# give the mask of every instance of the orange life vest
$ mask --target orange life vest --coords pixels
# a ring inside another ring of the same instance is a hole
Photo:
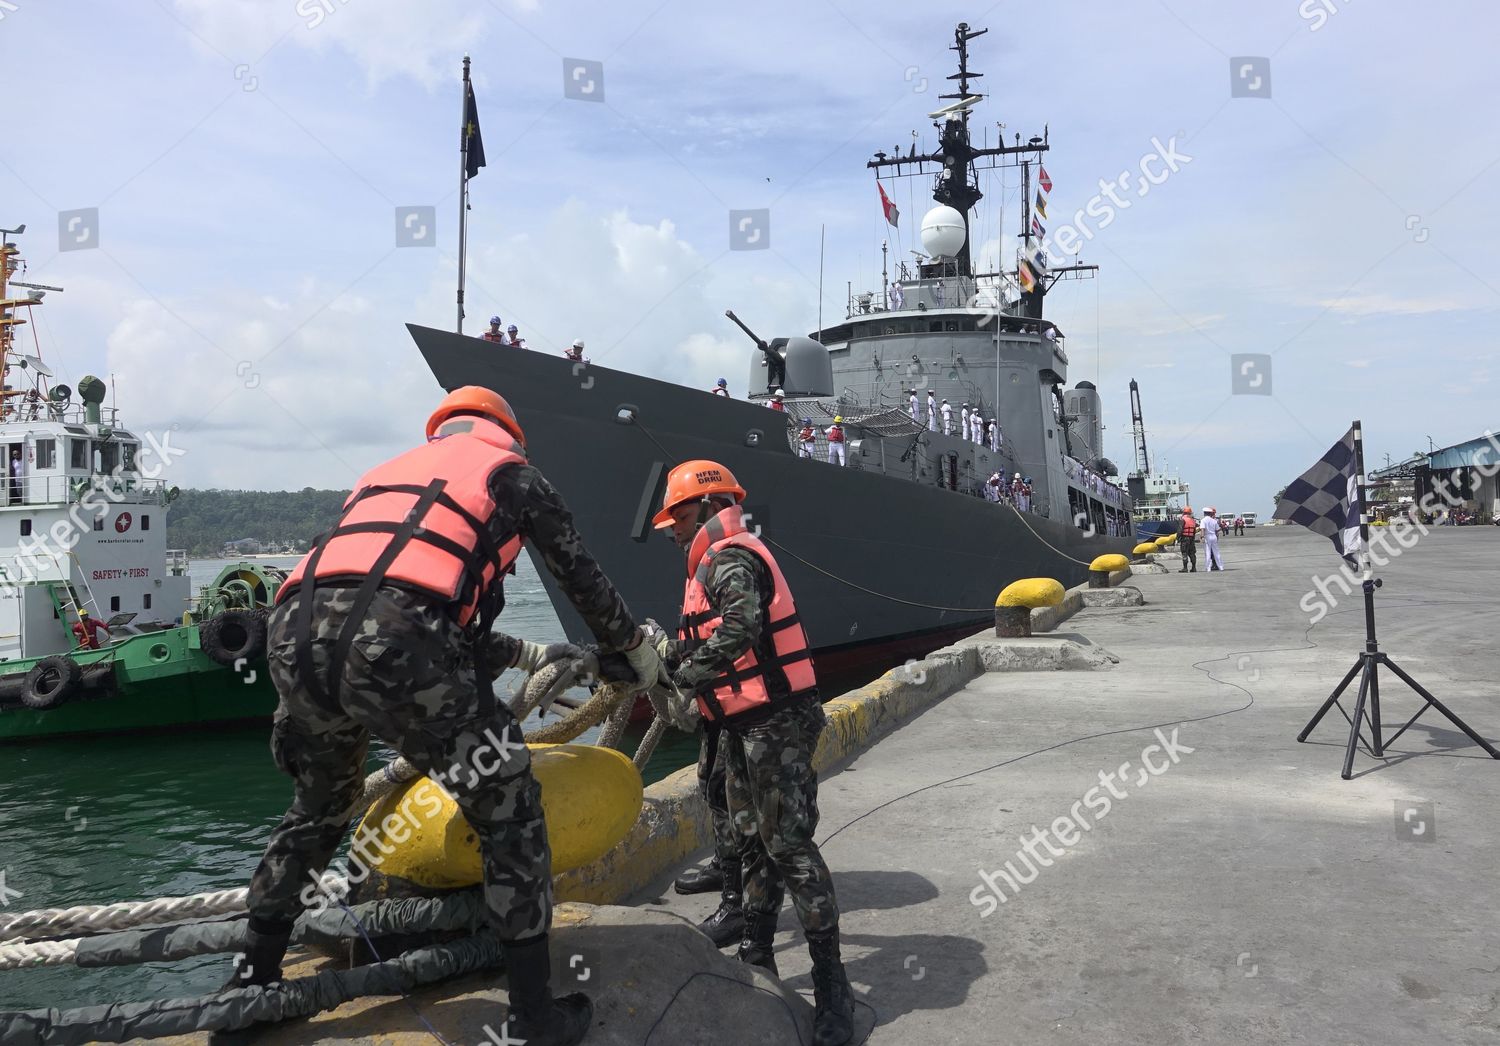
[[[812,425],[805,425],[799,432],[799,441],[804,442],[814,442],[816,437]]]
[[[773,400],[767,405],[772,409],[778,411],[785,412],[784,402]]]
[[[774,588],[760,642],[740,656],[729,670],[719,674],[697,698],[702,715],[717,723],[746,712],[772,707],[773,700],[765,678],[770,672],[784,677],[788,693],[782,704],[811,695],[816,685],[809,645],[787,582],[766,544],[745,529],[741,506],[731,506],[712,517],[700,530],[689,549],[679,638],[684,641],[686,654],[702,645],[717,629],[723,618],[711,603],[707,586],[715,558],[727,548],[743,548],[758,556],[771,572]],[[775,660],[763,664],[757,649],[764,650],[769,642]]]
[[[1194,538],[1198,526],[1194,518],[1190,516],[1184,516],[1182,519],[1182,536],[1185,538]]]
[[[372,589],[385,581],[430,594],[455,605],[459,625],[467,625],[477,613],[484,595],[509,572],[523,544],[519,535],[511,535],[496,548],[486,526],[495,508],[487,484],[496,467],[526,461],[511,436],[496,424],[479,417],[466,417],[447,422],[448,433],[369,470],[357,483],[335,525],[297,565],[276,598],[281,602],[298,589],[309,571],[317,582],[339,579],[364,581]],[[472,423],[466,431],[453,432],[460,422]]]
[[[506,337],[503,333],[491,331],[487,331],[482,334],[482,339],[495,343],[504,343]]]
[[[842,443],[846,440],[841,426],[836,424],[827,429],[827,438],[830,443]]]

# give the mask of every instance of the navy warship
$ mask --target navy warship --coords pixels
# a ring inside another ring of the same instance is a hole
[[[528,435],[528,455],[565,496],[588,546],[639,618],[676,621],[683,584],[682,552],[650,526],[671,467],[703,457],[727,464],[747,491],[746,520],[773,549],[794,592],[821,676],[843,678],[889,667],[973,633],[992,621],[997,593],[1016,578],[1052,577],[1070,586],[1084,580],[1093,557],[1133,547],[1132,501],[1103,454],[1100,396],[1089,381],[1067,389],[1066,336],[1044,313],[1045,296],[1056,281],[1091,275],[1092,266],[1047,267],[1039,252],[1030,207],[1032,169],[1049,147],[1046,135],[982,148],[970,139],[969,113],[984,97],[972,92],[967,42],[985,32],[958,24],[956,92],[933,114],[940,144],[932,153],[875,154],[868,167],[895,177],[932,177],[934,206],[922,220],[923,253],[882,276],[882,290],[850,294],[843,320],[803,336],[762,339],[727,311],[752,340],[746,352],[748,401],[571,359],[501,346],[457,333],[407,325],[441,386],[486,385],[508,397]],[[970,214],[980,198],[979,170],[1019,166],[1024,188],[1017,269],[976,274],[970,249]],[[592,638],[568,600],[537,564],[564,629],[575,642]],[[829,462],[828,431],[841,424],[845,465]],[[965,403],[979,421],[960,432]],[[951,409],[951,427],[936,416],[945,400]],[[779,391],[782,411],[767,406]]]

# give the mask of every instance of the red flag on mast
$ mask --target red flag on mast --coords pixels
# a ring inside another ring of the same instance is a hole
[[[881,183],[877,179],[877,185],[885,218],[892,227],[898,227],[899,212],[896,206],[887,195]]]
[[[1044,166],[1039,165],[1039,183],[1043,190],[1050,193],[1053,187],[1052,181],[1046,171]]]

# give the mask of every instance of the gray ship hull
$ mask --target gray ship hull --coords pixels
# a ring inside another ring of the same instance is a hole
[[[747,516],[773,548],[795,595],[821,674],[839,676],[883,667],[937,648],[992,623],[995,597],[1011,580],[1049,576],[1069,587],[1086,579],[1088,561],[1104,552],[1129,552],[1130,539],[1088,535],[1073,526],[952,491],[892,476],[797,458],[786,443],[783,416],[760,406],[597,365],[584,366],[538,352],[503,349],[478,339],[409,324],[409,331],[444,389],[477,383],[504,394],[525,428],[529,456],[565,497],[586,544],[639,618],[651,616],[671,628],[678,617],[684,574],[682,552],[651,526],[667,470],[684,459],[711,458],[728,466],[747,490]],[[592,639],[585,625],[543,569],[539,570],[568,637],[579,642]],[[623,406],[632,409],[638,422],[622,425],[616,418]]]

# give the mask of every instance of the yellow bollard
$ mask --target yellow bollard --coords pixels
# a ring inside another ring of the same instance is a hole
[[[1027,637],[1031,635],[1030,611],[1034,608],[1059,605],[1065,597],[1065,590],[1059,581],[1043,578],[1032,578],[1014,581],[1002,591],[996,601],[995,612],[996,636],[1003,638]]]

